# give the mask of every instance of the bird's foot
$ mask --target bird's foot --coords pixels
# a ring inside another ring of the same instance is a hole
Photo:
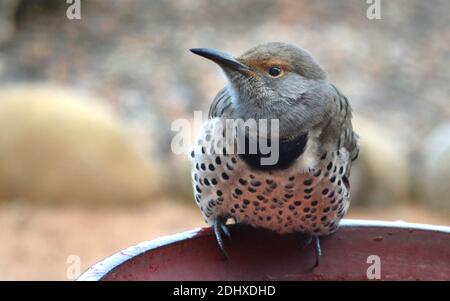
[[[231,241],[231,235],[226,225],[226,219],[222,218],[217,218],[219,219],[216,219],[213,225],[213,228],[214,232],[217,242],[222,254],[224,257],[224,259],[228,259],[229,257],[227,252],[226,251],[224,246],[223,235],[224,233]]]
[[[318,236],[314,236],[315,244],[315,253],[316,259],[315,266],[313,267],[318,267],[320,259],[320,258],[322,254],[320,243],[319,237]]]
[[[302,246],[302,249],[304,249],[309,246],[312,241],[312,237],[314,236],[307,234],[306,238]]]
[[[318,236],[308,235],[302,247],[302,249],[304,249],[310,245],[314,238],[315,257],[315,263],[314,268],[318,266],[320,261],[320,258],[322,254],[319,237]]]

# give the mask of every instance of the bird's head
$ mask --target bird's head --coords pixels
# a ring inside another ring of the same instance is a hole
[[[272,119],[276,118],[280,120],[280,130],[286,137],[297,135],[299,129],[306,132],[323,120],[326,112],[328,98],[322,94],[328,93],[327,77],[324,70],[306,50],[284,43],[276,42],[256,46],[238,57],[210,48],[195,48],[190,51],[216,63],[220,66],[229,82],[229,86],[233,92],[234,118],[252,119]]]

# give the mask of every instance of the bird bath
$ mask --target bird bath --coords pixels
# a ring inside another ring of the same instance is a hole
[[[216,244],[215,238],[210,228],[203,228],[160,238],[133,246],[111,256],[89,268],[77,280],[366,280],[375,277],[378,270],[382,280],[450,280],[450,227],[406,223],[357,220],[342,220],[340,229],[330,236],[321,239],[322,253],[320,264],[317,268],[313,268],[315,260],[313,243],[302,249],[302,236],[298,234],[279,235],[263,230],[241,225],[230,225],[232,241],[226,240],[225,246],[230,258],[224,261]]]

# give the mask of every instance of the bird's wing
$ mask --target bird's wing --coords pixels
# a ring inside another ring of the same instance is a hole
[[[224,88],[220,90],[214,99],[209,111],[209,118],[222,117],[231,115],[232,107],[232,96],[230,91],[228,87],[224,87]]]
[[[348,101],[347,97],[343,94],[335,87],[337,95],[336,103],[338,107],[340,127],[339,129],[340,135],[338,142],[338,147],[341,148],[342,146],[346,148],[350,155],[350,158],[352,162],[358,158],[359,152],[359,145],[358,141],[359,137],[353,130],[352,121],[352,110]]]
[[[350,105],[347,98],[333,85],[335,92],[335,103],[337,111],[337,127],[339,135],[337,142],[338,150],[344,147],[348,152],[350,161],[347,168],[346,173],[347,179],[350,175],[351,163],[357,159],[359,152],[360,147],[358,141],[359,137],[353,130],[351,119],[352,119],[352,113]]]
[[[321,137],[322,144],[326,141],[330,142],[337,147],[334,149],[337,151],[343,148],[348,152],[349,160],[345,173],[345,180],[347,186],[352,162],[356,160],[359,154],[359,145],[358,141],[359,137],[353,130],[352,123],[352,114],[350,105],[347,98],[332,84],[332,94],[333,100],[330,104],[331,108],[330,113],[331,115],[323,129]]]

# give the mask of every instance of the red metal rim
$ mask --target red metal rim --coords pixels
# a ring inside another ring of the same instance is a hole
[[[324,255],[318,268],[312,270],[313,253],[310,247],[304,250],[298,248],[302,241],[297,234],[287,235],[276,235],[267,231],[238,225],[230,226],[234,241],[226,246],[232,260],[224,262],[220,257],[213,234],[208,228],[197,229],[144,242],[121,251],[105,259],[91,267],[77,279],[82,281],[113,280],[335,280],[367,280],[367,270],[370,264],[369,256],[374,255],[381,258],[381,280],[450,280],[450,227],[407,223],[358,220],[342,220],[340,229],[334,234],[321,240]]]

